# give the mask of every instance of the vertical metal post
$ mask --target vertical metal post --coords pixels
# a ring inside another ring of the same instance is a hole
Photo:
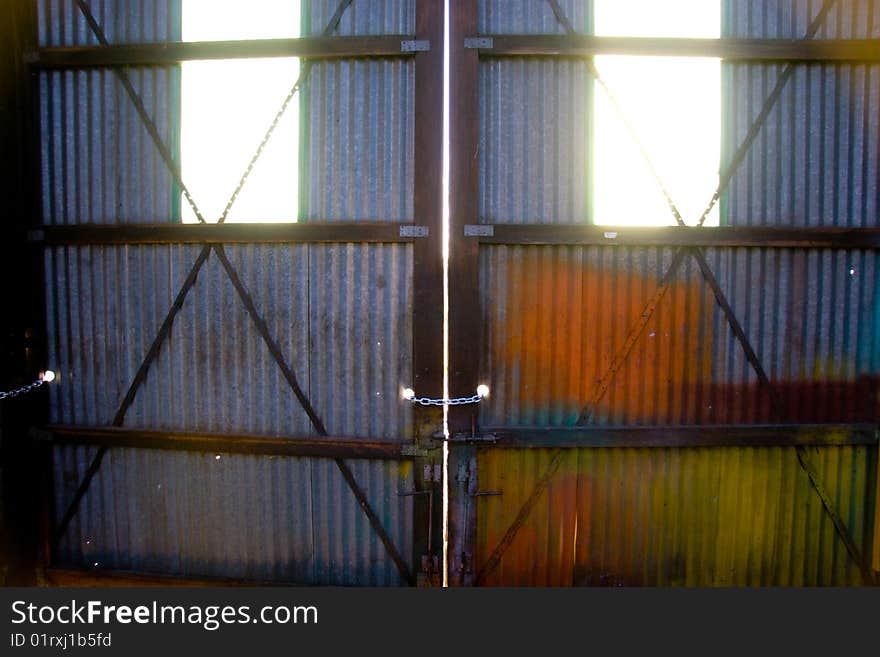
[[[478,238],[464,235],[464,225],[479,223],[479,69],[478,50],[464,48],[464,39],[477,33],[477,0],[457,0],[450,3],[450,202],[449,280],[449,390],[452,397],[474,394],[478,383],[478,370],[482,335],[479,287]],[[450,585],[467,585],[471,578],[473,545],[468,541],[473,514],[468,512],[470,499],[468,495],[469,473],[472,468],[470,452],[452,442],[450,446],[449,471],[449,563]],[[450,435],[470,433],[476,424],[477,404],[450,407],[448,419]]]
[[[415,156],[414,223],[428,228],[428,237],[414,240],[413,299],[413,375],[412,388],[424,396],[441,397],[443,389],[443,198],[442,175],[443,137],[443,46],[444,0],[418,0],[416,7],[416,39],[430,41],[430,50],[418,53],[415,58]],[[434,489],[429,499],[434,506],[432,514],[426,504],[414,503],[414,518],[413,563],[420,564],[423,556],[436,556],[442,554],[442,489],[433,476],[426,478],[424,472],[433,473],[437,450],[428,457],[415,458],[414,482],[417,490]],[[436,444],[432,439],[442,428],[442,408],[415,406],[413,435],[418,449],[425,449]],[[432,536],[434,545],[430,545],[425,530],[430,517],[434,522]]]

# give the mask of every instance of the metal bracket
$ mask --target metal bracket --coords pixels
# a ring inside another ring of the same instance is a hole
[[[401,42],[401,52],[425,52],[430,51],[430,40],[405,40]]]
[[[424,238],[429,236],[429,228],[425,226],[409,224],[400,225],[399,233],[400,237],[413,238]]]
[[[464,227],[464,235],[470,237],[494,237],[494,226],[490,225],[480,225],[466,224]]]
[[[470,49],[493,49],[494,46],[492,37],[473,37],[464,39],[464,47]]]

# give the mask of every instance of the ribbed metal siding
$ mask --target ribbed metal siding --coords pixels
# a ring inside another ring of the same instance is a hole
[[[304,97],[308,127],[304,186],[307,190],[302,216],[309,220],[364,220],[409,222],[413,220],[414,170],[414,62],[410,60],[372,60],[317,62],[313,65]],[[415,1],[388,0],[383,2],[354,3],[344,12],[337,32],[338,36],[397,34],[412,34],[415,30]],[[321,33],[338,5],[335,0],[311,3],[310,16],[311,34]],[[431,44],[436,49],[443,44]]]
[[[141,450],[116,449],[111,450],[60,547],[59,561],[92,568],[171,573],[186,576],[207,576],[312,584],[359,585],[399,585],[402,581],[332,460],[294,458],[175,453]],[[350,461],[349,465],[367,493],[367,497],[402,554],[411,553],[412,498],[398,495],[413,488],[410,463]],[[66,504],[91,459],[93,448],[78,447],[56,450],[56,485],[56,505]]]
[[[585,63],[550,59],[521,59],[484,59],[480,66],[480,220],[489,223],[579,223],[585,221],[589,213],[589,151],[592,80]],[[522,33],[559,33],[563,32],[547,2],[487,2],[479,3],[479,30],[487,34]],[[585,30],[589,24],[589,2],[577,1],[560,3],[566,14],[578,29]]]
[[[334,463],[328,460],[188,454],[112,449],[62,543],[59,562],[75,565],[320,584],[395,585],[403,582]],[[408,245],[229,246],[226,250],[305,391],[332,435],[401,439],[408,438],[411,408],[400,400],[399,388],[411,380],[412,248]],[[60,247],[46,253],[50,356],[61,375],[52,392],[52,421],[86,425],[108,424],[200,247]],[[215,257],[210,256],[124,421],[126,427],[299,436],[315,434]],[[47,222],[171,221],[174,190],[128,99],[110,72],[44,74],[42,116]],[[312,204],[318,218],[412,220],[413,63],[369,61],[317,65],[312,76],[316,142],[306,169],[319,176]],[[412,498],[399,495],[414,488],[410,463],[350,461],[351,469],[402,555],[412,553]],[[132,71],[134,85],[160,129],[172,144],[177,69]],[[143,23],[145,3],[120,8],[92,6],[112,42],[176,40],[180,35],[127,31],[118,25]],[[56,449],[56,509],[63,513],[93,454],[94,448]],[[392,30],[381,18],[397,14],[372,2],[355,19],[368,33],[412,33],[412,3],[403,4]],[[43,35],[60,16],[68,32],[86,33],[71,3],[63,3],[63,12],[43,10]]]
[[[174,183],[125,91],[111,70],[41,72],[39,77],[43,206],[43,218],[47,224],[98,223],[159,223],[173,220],[177,204]],[[146,1],[90,1],[89,7],[111,44],[180,40],[179,2],[174,0]],[[178,67],[143,67],[125,70],[167,146],[177,151],[180,72]],[[38,4],[38,42],[43,47],[97,45],[97,39],[72,0],[41,0]]]
[[[486,583],[490,585],[697,586],[846,586],[862,584],[858,567],[853,563],[791,448],[734,448],[634,449],[570,449],[552,482]],[[501,491],[501,495],[477,497],[479,525],[477,565],[481,566],[500,540],[549,462],[552,453],[545,450],[492,450],[481,453],[479,477],[481,490]],[[876,449],[864,447],[823,447],[808,450],[824,484],[860,550],[869,551]]]
[[[798,64],[745,159],[732,180],[726,196],[722,221],[735,225],[797,225],[876,226],[880,205],[880,67],[876,64]],[[727,161],[737,148],[783,70],[782,64],[723,64],[724,91],[722,100],[724,133],[722,161]],[[727,0],[724,4],[723,35],[732,37],[802,39],[822,3],[817,1],[798,0],[770,3],[754,0]],[[880,9],[875,2],[863,0],[836,1],[815,38],[860,39],[880,37]]]
[[[142,43],[180,40],[180,0],[88,0],[88,6],[110,43]],[[37,0],[38,22],[38,45],[45,47],[84,45],[96,45],[98,42],[74,0]]]
[[[594,424],[726,424],[782,421],[827,422],[870,421],[874,414],[879,349],[876,333],[877,263],[874,251],[850,251],[775,249],[720,249],[707,251],[706,258],[780,398],[779,409],[773,406],[692,256],[686,259],[590,419]],[[484,424],[571,426],[595,395],[596,389],[670,265],[674,250],[613,247],[495,247],[483,248],[480,258],[484,340],[481,380],[491,381],[492,395],[481,406]]]
[[[392,34],[412,34],[415,30],[415,0],[384,0],[364,2],[356,0],[347,8],[342,16],[336,34],[340,36],[358,36]],[[339,5],[339,0],[313,0],[305,4],[310,16],[310,34],[318,34],[322,32]]]

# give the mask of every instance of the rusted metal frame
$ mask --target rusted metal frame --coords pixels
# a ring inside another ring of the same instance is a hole
[[[532,34],[480,34],[470,37],[476,39],[491,39],[491,47],[478,48],[479,55],[484,58],[509,57],[551,57],[590,58],[603,55],[617,55],[663,57],[704,57],[736,62],[865,63],[880,61],[880,42],[876,39],[758,39],[724,38],[717,39],[687,38],[608,37],[577,34],[556,35]]]
[[[486,448],[544,449],[553,448],[633,448],[704,447],[772,447],[811,446],[878,446],[878,425],[869,423],[855,424],[780,424],[758,425],[687,425],[665,426],[595,426],[573,427],[483,426],[478,437],[472,440],[468,435],[456,436],[454,440]]]
[[[680,247],[673,258],[673,262],[656,291],[628,335],[623,346],[615,355],[605,375],[601,378],[592,402],[581,411],[577,424],[581,425],[587,422],[610,384],[611,380],[626,358],[666,291],[672,279],[681,265],[686,248]],[[482,582],[497,567],[503,554],[527,518],[540,495],[549,484],[549,480],[559,467],[565,452],[556,449],[546,470],[499,544],[492,553],[478,576],[478,583]],[[728,165],[699,223],[701,225],[732,177],[733,173],[742,161],[773,106],[781,94],[782,87],[791,76],[794,67],[788,65],[782,74],[744,140]],[[806,39],[812,37],[818,30],[836,0],[826,0],[807,31]],[[557,19],[569,34],[575,31],[556,0],[547,0]],[[683,223],[672,202],[669,203],[678,223]],[[832,508],[826,506],[833,519],[836,514]],[[863,569],[863,562],[858,562]]]
[[[448,290],[448,383],[450,397],[472,394],[478,384],[482,324],[479,283],[479,244],[477,238],[464,235],[464,228],[469,218],[479,215],[479,58],[477,50],[463,48],[464,38],[477,30],[478,0],[460,0],[450,3],[449,27],[450,167]],[[449,444],[447,487],[449,499],[448,536],[448,572],[450,586],[471,584],[473,567],[468,556],[474,551],[467,541],[474,532],[475,515],[465,512],[470,502],[465,484],[469,466],[469,449]],[[451,433],[473,430],[477,417],[477,407],[461,405],[448,407],[448,428]]]
[[[150,43],[45,48],[37,50],[32,56],[31,67],[42,70],[125,67],[130,66],[171,66],[185,61],[226,59],[293,57],[313,59],[374,58],[411,58],[417,53],[402,50],[401,41],[413,40],[411,35],[381,35],[338,37],[317,36],[283,39]]]
[[[372,243],[408,243],[418,239],[402,233],[401,228],[413,225],[394,222],[310,222],[304,223],[229,224],[225,223],[97,225],[98,224],[77,224],[40,227],[30,231],[29,239],[47,246],[70,245],[210,244],[275,244],[298,243],[340,243],[349,242]]]
[[[215,251],[259,330],[265,327],[265,322],[258,321],[259,315],[249,295],[223,252],[222,245],[210,244],[203,248],[163,325],[170,327],[177,312],[211,250]],[[335,458],[335,462],[372,526],[385,546],[405,581],[412,585],[414,581],[400,555],[369,503],[346,463],[340,458]],[[81,500],[102,463],[108,447],[101,447],[88,468],[55,534],[54,541],[56,547],[78,509]],[[146,124],[154,126],[150,133],[161,153],[167,153],[168,157],[163,157],[183,188],[178,169],[145,109],[142,102],[129,81],[127,87],[129,94],[136,106],[142,109],[139,113]],[[285,364],[282,371],[310,418],[317,432],[324,436],[328,435],[322,422],[308,403],[293,374]],[[85,0],[75,0],[99,40],[106,44],[101,28],[92,15]],[[334,31],[343,13],[353,0],[342,0],[324,33]],[[140,368],[145,374],[165,336],[160,334],[154,342],[155,350],[151,349]],[[125,399],[114,420],[115,427],[122,424],[127,407]],[[134,382],[125,398],[133,398],[141,381]],[[268,333],[261,330],[264,339],[272,352],[272,345],[277,346]],[[191,204],[201,222],[205,221],[190,197]],[[273,357],[282,365],[283,361],[273,351]],[[118,72],[122,80],[128,80],[124,73]]]
[[[412,388],[421,395],[441,398],[443,390],[443,214],[443,71],[444,8],[442,0],[419,0],[416,4],[416,38],[436,44],[430,51],[419,53],[415,60],[414,117],[414,169],[420,174],[413,193],[413,218],[415,225],[427,229],[428,237],[413,241],[413,281]],[[442,556],[442,483],[433,476],[437,455],[435,450],[424,458],[417,459],[413,472],[415,490],[432,490],[425,503],[414,505],[412,555],[414,564],[420,564],[425,556],[429,557],[429,573],[420,574],[421,581],[434,579],[433,556]],[[413,437],[417,446],[429,441],[443,428],[443,408],[416,405],[413,409]],[[435,521],[429,536],[425,535],[424,526]]]
[[[49,425],[43,430],[33,431],[39,441],[60,445],[94,445],[104,447],[119,447],[178,451],[300,457],[399,460],[412,458],[409,442],[397,441],[382,441],[325,436],[318,439],[307,437],[272,437],[253,435],[234,435],[173,431],[157,431],[119,428]]]
[[[880,249],[880,228],[807,227],[795,228],[780,226],[723,226],[713,227],[667,226],[660,227],[604,226],[585,224],[562,225],[556,224],[491,224],[478,227],[492,233],[478,236],[480,244],[531,245],[630,246],[658,247],[663,246],[682,246],[732,248],[746,247],[765,248],[820,248],[843,249]]]

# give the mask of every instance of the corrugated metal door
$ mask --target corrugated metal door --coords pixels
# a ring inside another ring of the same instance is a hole
[[[414,447],[414,413],[399,391],[417,379],[413,359],[418,322],[432,322],[442,309],[413,315],[414,296],[441,286],[428,275],[414,282],[414,259],[439,260],[439,177],[415,193],[416,164],[439,153],[422,147],[439,128],[430,99],[417,98],[417,75],[437,71],[442,13],[431,3],[417,9],[414,0],[304,2],[305,36],[353,37],[291,45],[318,58],[308,64],[299,100],[302,119],[300,223],[288,226],[178,226],[179,65],[160,44],[180,41],[180,6],[178,0],[116,2],[40,0],[38,68],[49,359],[61,377],[51,396],[56,528],[53,566],[185,576],[340,585],[395,585],[415,583],[419,555],[429,553],[422,473],[425,452]],[[77,46],[89,64],[55,48]],[[423,125],[416,126],[416,105],[426,106]],[[194,48],[178,58],[212,56]],[[434,34],[434,52],[420,47]]]
[[[766,63],[744,51],[723,66],[722,228],[610,230],[589,226],[590,108],[594,84],[588,55],[601,50],[601,41],[568,41],[533,35],[590,34],[590,2],[456,2],[452,21],[453,115],[452,265],[461,273],[450,280],[452,394],[481,382],[492,388],[477,414],[453,414],[452,573],[464,585],[853,585],[876,582],[869,554],[876,544],[877,294],[876,246],[868,230],[842,242],[833,228],[877,228],[880,70],[876,61]],[[880,9],[875,2],[724,2],[724,37],[758,39],[877,39],[880,35]],[[768,226],[797,230],[789,234],[751,229]]]

